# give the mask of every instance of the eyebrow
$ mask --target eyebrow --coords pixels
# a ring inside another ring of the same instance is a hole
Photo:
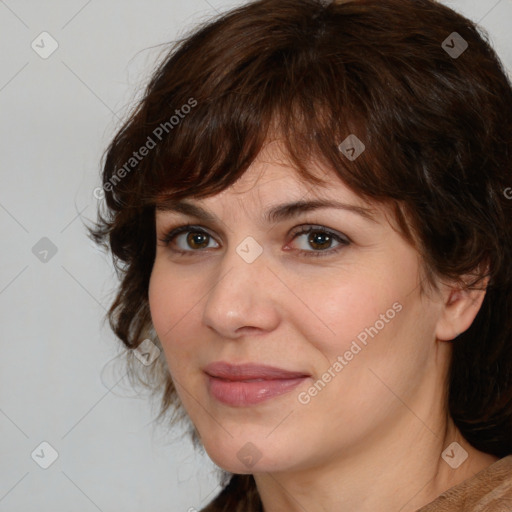
[[[286,220],[314,210],[325,208],[332,208],[344,210],[357,214],[366,219],[376,223],[375,212],[367,208],[331,200],[314,200],[302,201],[303,200],[277,205],[268,210],[263,217],[268,223],[273,223]],[[156,210],[164,212],[174,212],[179,213],[205,221],[214,222],[218,220],[216,216],[199,206],[182,200],[164,200],[156,204]]]

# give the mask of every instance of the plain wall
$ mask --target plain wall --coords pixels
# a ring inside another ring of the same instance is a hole
[[[92,192],[99,185],[100,159],[104,149],[139,94],[162,50],[155,46],[172,40],[213,15],[244,2],[215,0],[85,1],[0,1],[0,39],[2,54],[0,73],[0,215],[1,237],[0,285],[1,348],[0,373],[0,511],[70,511],[176,512],[202,508],[218,491],[213,464],[204,456],[195,453],[187,439],[152,426],[153,411],[144,397],[136,397],[113,360],[121,348],[103,319],[112,298],[116,280],[109,259],[86,236],[83,222],[94,219],[98,201]],[[492,43],[508,69],[512,69],[512,4],[510,0],[461,1],[443,2],[476,21],[489,31]],[[59,46],[46,60],[39,55],[51,49],[50,36],[39,36],[46,30]],[[39,443],[47,441],[59,456],[46,470],[39,465],[51,461],[52,449]]]

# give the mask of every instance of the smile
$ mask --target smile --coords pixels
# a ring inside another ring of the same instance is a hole
[[[209,364],[204,370],[207,378],[208,391],[213,398],[221,403],[235,407],[243,407],[257,404],[286,393],[292,390],[311,376],[302,372],[295,372],[269,366],[252,364],[234,365],[222,362]]]

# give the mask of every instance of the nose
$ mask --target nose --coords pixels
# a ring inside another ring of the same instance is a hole
[[[275,276],[267,267],[268,263],[263,253],[251,262],[243,258],[233,247],[226,253],[220,266],[219,273],[215,276],[204,305],[203,316],[203,323],[224,338],[234,339],[250,332],[261,331],[270,331],[276,328],[279,323],[279,310],[277,302],[277,292],[279,283]]]

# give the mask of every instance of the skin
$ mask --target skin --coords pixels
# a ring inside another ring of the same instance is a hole
[[[237,183],[214,197],[187,200],[206,209],[219,220],[205,222],[174,211],[156,211],[157,251],[149,289],[150,311],[178,394],[212,461],[229,472],[253,474],[266,512],[321,511],[414,511],[498,459],[473,449],[461,436],[446,412],[445,391],[452,340],[470,326],[483,300],[484,291],[463,292],[453,284],[439,282],[439,291],[421,292],[421,259],[416,249],[402,237],[386,207],[365,203],[330,171],[317,165],[318,172],[330,179],[327,187],[302,183],[275,143],[268,144]],[[213,361],[255,362],[310,374],[311,378],[290,392],[250,407],[234,407],[217,402],[209,393],[202,368]],[[261,214],[274,205],[305,199],[331,199],[373,210],[374,221],[350,211],[326,207],[268,225]],[[298,400],[350,347],[359,334],[372,326],[397,302],[401,308],[356,354],[306,405]],[[341,246],[334,239],[321,257],[302,255],[298,251],[318,252],[322,242],[308,243],[308,234],[292,238],[298,226],[321,227],[350,238],[351,244]],[[171,228],[188,223],[201,227],[211,235],[198,249],[183,233],[167,245],[160,241]],[[439,456],[455,440],[469,453],[466,461],[455,470]],[[234,250],[248,235],[254,238],[264,250],[254,262],[248,263]],[[236,454],[249,442],[255,446],[260,460],[249,468]],[[189,250],[188,255],[178,255],[173,249]]]

